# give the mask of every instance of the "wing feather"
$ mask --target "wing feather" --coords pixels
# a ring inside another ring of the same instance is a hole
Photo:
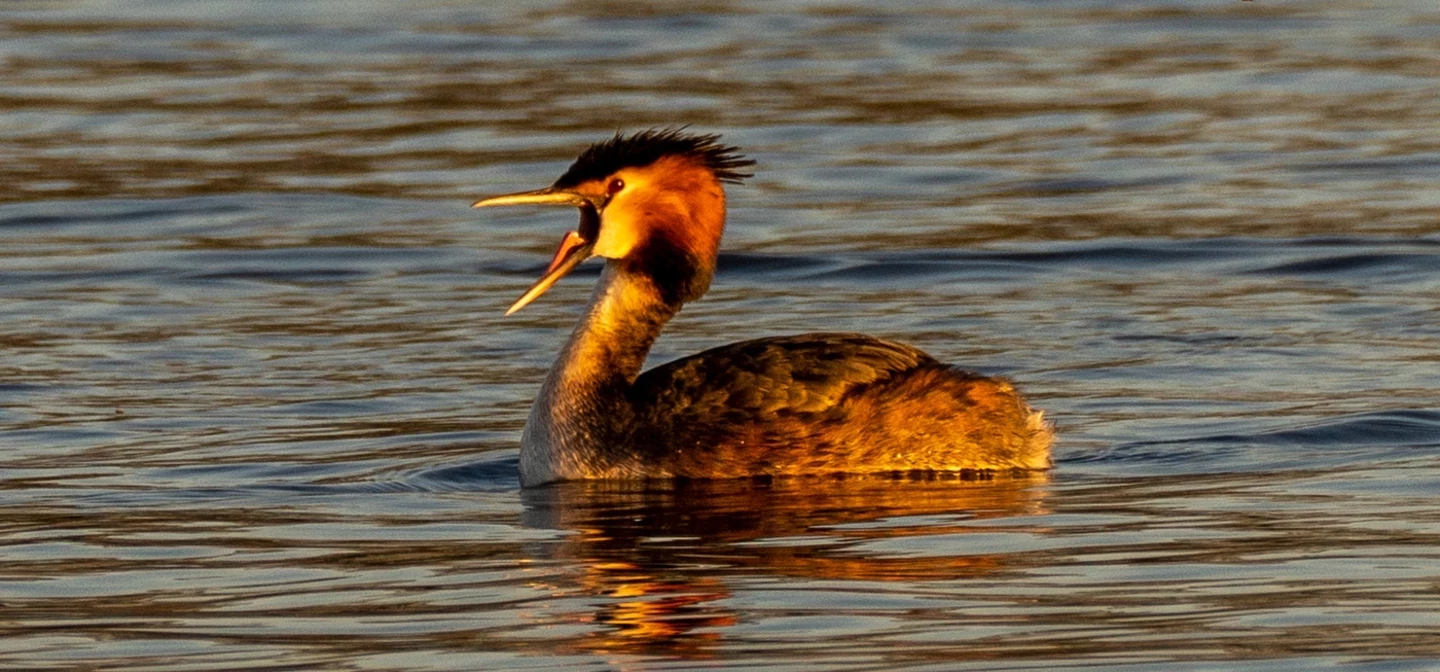
[[[630,473],[660,476],[722,477],[925,469],[1045,468],[1051,431],[1024,403],[1007,380],[988,378],[946,366],[913,347],[856,334],[821,333],[747,341],[724,346],[671,362],[642,374],[628,391],[630,416],[615,423],[627,428],[617,442],[617,461]]]
[[[749,416],[751,423],[786,415],[820,412],[835,406],[847,394],[923,365],[937,364],[933,358],[914,347],[857,334],[837,333],[818,333],[744,341],[715,348],[656,367],[639,376],[631,390],[631,399],[641,413],[655,423],[668,415],[676,422],[708,424],[720,420]]]

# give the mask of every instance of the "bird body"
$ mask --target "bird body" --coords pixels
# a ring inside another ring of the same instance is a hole
[[[666,130],[619,136],[589,148],[551,188],[481,200],[476,207],[533,203],[574,205],[581,210],[580,227],[565,238],[545,274],[508,312],[522,308],[590,255],[608,259],[587,308],[540,388],[522,436],[520,467],[523,485],[578,479],[713,478],[892,472],[981,472],[1048,468],[1053,432],[1039,412],[1031,410],[1008,381],[953,369],[913,347],[857,334],[820,333],[749,340],[712,349],[641,372],[645,359],[666,323],[688,302],[704,294],[712,277],[725,217],[723,181],[739,182],[749,162],[711,137]]]

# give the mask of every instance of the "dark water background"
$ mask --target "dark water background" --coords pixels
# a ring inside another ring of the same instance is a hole
[[[74,670],[908,669],[1430,670],[1440,665],[1440,8],[1429,0],[853,3],[759,2],[230,2],[3,2],[0,13],[0,668]],[[756,179],[731,190],[731,223],[715,288],[671,325],[654,362],[739,338],[818,329],[864,331],[915,343],[946,360],[1015,378],[1060,426],[1056,471],[1033,481],[720,484],[682,488],[577,485],[520,492],[515,451],[529,400],[587,293],[593,267],[510,319],[499,315],[541,269],[571,214],[468,211],[474,197],[548,184],[584,144],[624,130],[683,123],[723,133],[760,162]]]

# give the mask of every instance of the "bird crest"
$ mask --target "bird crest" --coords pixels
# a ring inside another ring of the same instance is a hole
[[[737,184],[753,174],[738,170],[755,165],[754,161],[739,154],[737,148],[718,143],[720,135],[686,133],[682,127],[641,131],[627,136],[617,132],[613,138],[589,146],[554,184],[554,188],[569,188],[588,181],[602,179],[624,168],[635,168],[647,166],[667,156],[684,156],[694,159],[707,168],[721,181]]]

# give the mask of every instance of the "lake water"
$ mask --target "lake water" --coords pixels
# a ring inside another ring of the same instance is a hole
[[[746,2],[18,1],[0,5],[0,669],[24,670],[1218,670],[1440,670],[1440,10],[1432,0],[866,3]],[[570,485],[521,491],[516,474],[518,437],[532,396],[598,272],[590,265],[513,318],[500,313],[539,273],[573,213],[469,211],[475,197],[547,185],[584,146],[616,131],[680,124],[723,135],[759,161],[756,178],[730,190],[731,222],[713,291],[671,323],[653,363],[736,339],[813,330],[857,330],[915,343],[948,362],[1014,378],[1060,428],[1054,473],[1029,480]]]

